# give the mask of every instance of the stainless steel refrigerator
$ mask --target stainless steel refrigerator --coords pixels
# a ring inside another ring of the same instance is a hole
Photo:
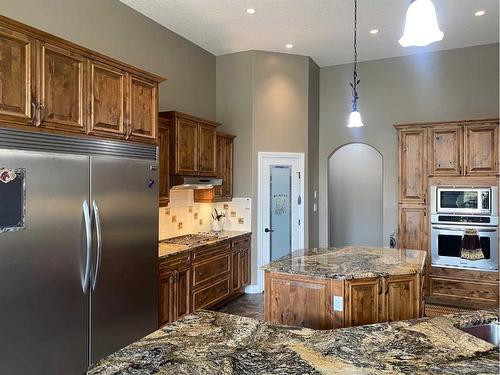
[[[0,129],[0,374],[81,374],[87,370],[88,365],[157,329],[157,305],[158,177],[155,147],[100,140]]]

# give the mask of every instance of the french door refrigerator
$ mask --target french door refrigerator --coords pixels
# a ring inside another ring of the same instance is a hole
[[[0,374],[82,374],[94,362],[155,330],[157,326],[157,271],[158,191],[156,181],[158,177],[155,147],[100,140],[0,129]]]

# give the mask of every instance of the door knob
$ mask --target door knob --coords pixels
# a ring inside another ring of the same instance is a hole
[[[264,230],[266,233],[273,232],[275,231],[273,230],[268,229],[270,228],[265,228]]]

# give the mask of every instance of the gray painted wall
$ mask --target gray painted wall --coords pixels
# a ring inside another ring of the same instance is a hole
[[[159,110],[178,110],[209,119],[215,119],[215,56],[137,12],[117,0],[0,0],[1,14],[93,50],[167,78],[168,80],[160,85],[159,94]]]
[[[259,51],[249,51],[217,57],[217,121],[222,123],[221,130],[237,135],[235,146],[235,178],[234,195],[253,198],[252,225],[253,236],[252,245],[252,283],[256,283],[257,268],[256,264],[258,235],[257,231],[258,171],[258,151],[281,152],[301,152],[305,154],[306,169],[305,190],[307,196],[309,180],[314,180],[317,175],[317,137],[319,126],[318,112],[319,100],[319,69],[309,57]],[[308,222],[308,199],[304,199],[306,244],[309,231]],[[312,177],[307,178],[310,167],[313,169]],[[315,138],[309,142],[309,137]],[[311,114],[311,110],[317,113]]]
[[[328,180],[329,214],[329,246],[339,247],[353,245],[376,246],[382,246],[383,226],[382,227],[383,209],[383,159],[381,154],[371,146],[361,143],[353,143],[343,146],[334,152],[329,160]]]
[[[319,197],[319,171],[318,167],[319,145],[319,82],[320,70],[317,64],[311,59],[309,59],[309,77],[308,100],[308,164],[308,176],[308,189],[309,193],[307,197],[308,203],[308,242],[310,247],[317,247],[319,244],[319,219],[318,210],[314,211],[314,204],[318,207]],[[314,193],[316,190],[316,198]]]
[[[498,117],[499,107],[499,59],[498,44],[481,46],[387,59],[363,62],[358,65],[361,82],[359,86],[360,102],[360,111],[363,117],[365,128],[348,129],[346,123],[350,109],[350,92],[348,83],[352,78],[352,65],[344,65],[322,68],[320,72],[320,136],[319,140],[320,224],[320,245],[327,245],[328,238],[327,160],[332,151],[347,143],[354,142],[364,142],[370,144],[382,153],[384,160],[384,216],[383,220],[384,244],[388,245],[390,233],[397,229],[397,136],[393,124],[402,123]]]

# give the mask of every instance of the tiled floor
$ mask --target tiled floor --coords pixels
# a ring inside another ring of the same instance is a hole
[[[259,293],[257,294],[244,294],[237,299],[221,307],[217,310],[221,312],[237,315],[262,320],[264,319],[264,293]]]
[[[258,294],[244,294],[237,299],[217,309],[217,311],[247,317],[263,320],[264,318],[264,296],[263,292]],[[455,313],[459,311],[465,311],[465,309],[459,309],[446,306],[433,305],[427,304],[425,308],[425,316],[432,317],[440,315]]]

